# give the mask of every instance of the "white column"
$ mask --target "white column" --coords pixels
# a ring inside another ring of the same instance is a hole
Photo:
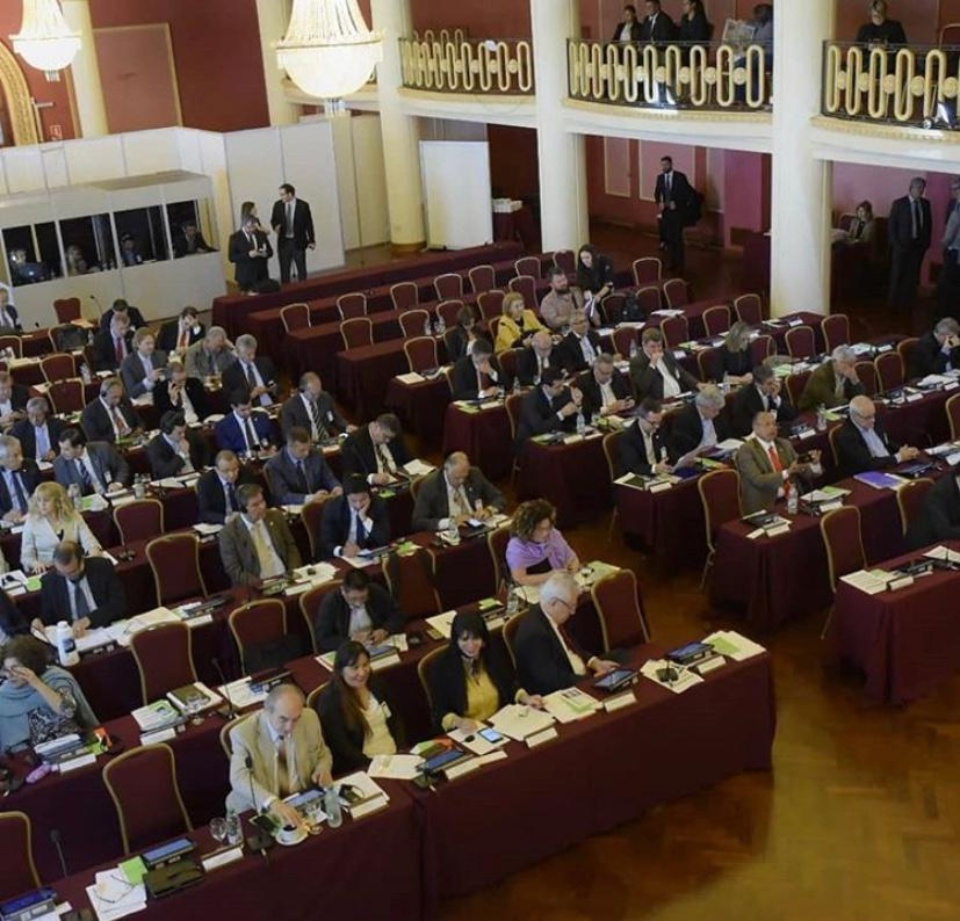
[[[81,34],[81,47],[71,65],[71,70],[78,120],[79,135],[85,138],[103,136],[109,132],[88,0],[63,0],[62,7],[64,17],[71,29]]]
[[[289,8],[289,4],[274,0],[256,0],[257,12],[259,23],[259,33],[270,123],[272,127],[297,123],[300,113],[299,105],[287,101],[283,84],[286,73],[279,67],[273,43],[283,38],[286,30]]]
[[[542,250],[576,249],[588,241],[589,232],[585,149],[583,136],[565,132],[563,125],[563,100],[568,96],[567,40],[580,36],[579,0],[531,0],[531,9],[536,97],[542,240]]]
[[[405,115],[400,111],[398,99],[402,78],[399,39],[412,36],[412,25],[408,0],[371,0],[372,27],[383,34],[383,59],[376,69],[390,227],[390,240],[395,253],[412,252],[423,248],[426,239],[423,212],[423,199],[419,152],[419,125],[415,118]]]
[[[821,98],[820,66],[823,41],[833,36],[834,0],[808,0],[804,3],[788,2],[775,4],[773,139],[771,217],[771,314],[777,317],[796,310],[829,313],[831,171],[828,165],[812,156],[810,119],[819,113]]]

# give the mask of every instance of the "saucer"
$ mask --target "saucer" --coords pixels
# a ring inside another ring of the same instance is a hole
[[[278,830],[275,836],[275,840],[282,846],[295,846],[303,842],[308,836],[308,831],[301,826],[292,832],[286,832],[282,829]]]

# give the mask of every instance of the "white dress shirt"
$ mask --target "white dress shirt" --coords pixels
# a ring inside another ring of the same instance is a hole
[[[663,400],[677,397],[681,394],[682,389],[678,381],[667,368],[665,361],[661,358],[657,368],[663,380]]]
[[[265,579],[281,575],[286,571],[285,565],[276,550],[264,519],[255,523],[251,521],[243,514],[243,521],[249,533],[258,557],[260,565],[260,578]],[[262,540],[257,538],[262,536]]]
[[[578,676],[585,676],[587,673],[586,665],[581,657],[569,647],[560,631],[558,626],[551,617],[545,615],[549,623],[553,629],[566,654],[574,674]]]

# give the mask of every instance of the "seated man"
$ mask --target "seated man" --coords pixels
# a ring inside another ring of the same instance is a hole
[[[533,606],[524,614],[515,634],[514,646],[519,683],[528,693],[544,695],[571,687],[590,674],[599,677],[616,668],[617,663],[588,655],[575,644],[564,628],[577,609],[579,588],[572,574],[559,571],[552,574],[540,587],[539,603]]]
[[[577,380],[576,385],[583,395],[583,411],[588,421],[595,415],[599,416],[614,415],[628,411],[634,406],[631,386],[627,378],[616,369],[613,357],[605,353],[599,353],[592,368],[583,372]]]
[[[218,535],[221,559],[232,584],[260,587],[265,580],[280,576],[303,565],[298,548],[282,511],[268,508],[262,487],[257,484],[245,484],[236,491],[241,513],[228,521]]]
[[[668,460],[668,448],[661,429],[663,414],[662,403],[652,398],[645,398],[638,407],[635,423],[627,427],[617,440],[618,450],[618,477],[630,473],[642,476],[656,476],[671,473],[673,469]]]
[[[237,456],[233,451],[223,450],[216,455],[214,469],[204,472],[197,483],[197,492],[200,522],[212,524],[224,524],[226,520],[240,511],[240,507],[237,492],[239,486],[252,481],[243,469]]]
[[[291,428],[298,427],[308,430],[314,443],[324,443],[342,433],[354,431],[356,427],[348,424],[335,405],[331,395],[323,390],[321,377],[313,372],[307,372],[300,376],[298,392],[284,403],[281,408],[280,421],[283,437],[286,438]]]
[[[192,255],[213,252],[214,250],[205,240],[195,221],[188,221],[181,225],[179,234],[174,240],[174,258],[182,258]]]
[[[452,452],[446,458],[441,469],[433,471],[421,481],[412,516],[412,531],[442,531],[447,529],[454,520],[459,527],[466,524],[469,519],[474,518],[483,520],[504,509],[506,503],[503,494],[489,482],[479,469],[472,466],[468,456],[462,452]]]
[[[107,626],[127,615],[125,590],[110,560],[100,556],[84,557],[79,545],[71,540],[59,543],[54,552],[52,567],[41,578],[41,618],[44,624],[53,625],[67,618],[73,625],[74,635],[81,636],[89,630]]]
[[[245,387],[232,392],[228,398],[232,411],[216,424],[214,431],[215,440],[219,450],[230,450],[239,455],[257,453],[272,446],[274,437],[272,423],[268,416],[259,412],[253,412],[249,392]]]
[[[72,485],[78,485],[82,496],[112,492],[126,488],[131,482],[130,468],[124,457],[108,442],[88,442],[82,430],[71,427],[62,432],[60,438],[60,455],[53,462],[54,479],[68,491]]]
[[[557,368],[547,368],[542,374],[539,386],[523,398],[517,434],[516,446],[519,451],[530,437],[560,430],[571,432],[575,430],[576,416],[582,409],[582,394],[574,386],[568,389],[564,381],[564,372]]]
[[[817,409],[820,405],[828,409],[848,404],[854,397],[864,394],[865,390],[863,385],[860,381],[855,368],[857,357],[851,346],[841,345],[834,349],[829,360],[825,362],[812,373],[805,386],[800,398],[798,407],[801,412]]]
[[[560,332],[569,327],[574,310],[582,310],[584,305],[583,296],[579,289],[571,291],[566,273],[559,266],[553,265],[547,271],[546,276],[550,289],[541,301],[540,314],[543,321],[552,332]]]
[[[960,371],[960,325],[953,317],[945,317],[939,321],[933,329],[918,340],[913,354],[910,372],[910,377],[920,378],[933,374],[942,374],[954,370]]]
[[[188,376],[202,380],[223,375],[224,371],[237,360],[223,327],[213,326],[207,332],[203,340],[195,343],[188,348],[184,361]]]
[[[762,364],[754,368],[752,383],[740,388],[735,395],[731,404],[731,426],[734,437],[743,437],[751,432],[756,414],[762,411],[774,412],[778,423],[790,422],[797,417],[797,411],[782,391],[782,383],[770,366]]]
[[[562,355],[558,354],[553,345],[553,340],[549,332],[545,330],[539,330],[533,335],[530,346],[523,348],[517,358],[517,380],[521,386],[532,386],[539,383],[543,372],[548,368],[563,369]]]
[[[839,470],[845,478],[864,472],[880,470],[917,458],[919,450],[909,446],[899,446],[886,435],[882,422],[877,416],[877,411],[873,400],[865,396],[857,396],[849,403],[849,416],[837,430],[834,437]]]
[[[169,362],[165,375],[154,387],[154,408],[161,415],[169,411],[177,411],[182,413],[187,423],[191,425],[201,422],[209,415],[206,392],[203,385],[199,379],[189,377],[182,363],[177,360]]]
[[[694,391],[703,386],[696,378],[682,367],[670,351],[665,349],[665,341],[660,328],[645,328],[641,337],[641,349],[630,362],[630,375],[637,401],[649,397],[664,401],[678,397],[681,393]]]
[[[134,332],[130,325],[130,319],[126,311],[118,311],[113,313],[112,319],[106,328],[101,328],[94,337],[93,352],[94,370],[117,372],[123,362],[134,350],[132,342]]]
[[[725,402],[724,396],[715,385],[707,385],[697,395],[692,405],[686,407],[676,414],[671,427],[669,447],[671,462],[675,464],[685,455],[695,452],[699,453],[710,449],[728,437],[728,425],[723,413]]]
[[[130,305],[125,299],[117,298],[110,307],[100,318],[100,330],[106,330],[110,329],[114,317],[118,315],[126,318],[129,329],[133,332],[147,325],[141,311],[136,306]]]
[[[13,303],[11,289],[6,285],[0,282],[0,335],[10,335],[22,332],[22,326],[17,308]]]
[[[133,338],[134,352],[126,357],[121,365],[120,374],[127,394],[131,399],[141,397],[152,392],[158,383],[165,375],[167,356],[165,352],[156,349],[156,338],[151,328],[145,327],[136,331]]]
[[[302,505],[323,499],[329,495],[338,496],[343,492],[340,484],[322,455],[312,444],[309,432],[305,428],[294,427],[289,432],[285,447],[267,461],[263,469],[274,505]]]
[[[473,348],[454,363],[452,380],[454,400],[472,400],[496,397],[500,389],[509,390],[509,383],[498,361],[493,355],[493,347],[487,339],[479,338],[473,343]]]
[[[371,489],[364,476],[353,473],[344,479],[343,494],[328,500],[324,506],[321,519],[319,541],[321,556],[325,559],[336,557],[355,558],[360,551],[382,547],[389,543],[391,528],[388,506],[384,500],[371,494]]]
[[[956,468],[950,472],[941,477],[927,493],[920,508],[906,535],[906,549],[910,552],[946,541],[960,540],[960,477]]]
[[[60,436],[65,427],[65,422],[50,414],[49,405],[45,397],[32,397],[26,404],[26,418],[17,423],[9,433],[19,440],[25,457],[35,461],[52,462],[57,455]]]
[[[335,651],[348,640],[377,644],[382,643],[389,635],[403,631],[405,619],[396,602],[387,589],[373,582],[365,570],[352,568],[345,574],[339,591],[327,593],[318,612],[315,627],[318,648],[321,653]]]
[[[89,441],[106,441],[112,443],[132,437],[142,431],[143,423],[130,402],[124,394],[122,382],[116,377],[107,377],[101,383],[98,397],[87,404],[81,415],[81,425]]]
[[[188,429],[183,415],[175,411],[168,411],[160,418],[158,434],[146,445],[146,452],[151,470],[151,476],[155,479],[174,477],[201,471],[209,460],[206,440]]]
[[[257,355],[257,339],[251,335],[245,334],[237,337],[235,345],[236,361],[228,365],[222,373],[222,387],[229,392],[245,386],[250,390],[251,400],[258,406],[268,407],[273,405],[278,388],[276,367],[269,357]]]
[[[587,316],[583,310],[574,310],[570,322],[570,330],[557,346],[557,351],[563,365],[571,375],[581,373],[591,367],[601,351],[600,335],[589,327]]]
[[[326,787],[332,784],[332,755],[323,738],[319,717],[313,709],[306,707],[303,692],[293,684],[283,683],[272,688],[266,697],[263,709],[231,729],[230,786],[225,808],[240,813],[250,810],[271,815],[284,826],[300,827],[303,823],[299,813],[282,799],[316,785]]]
[[[203,340],[205,333],[205,325],[200,322],[198,308],[187,306],[182,310],[178,319],[167,322],[161,327],[157,341],[158,347],[170,355],[175,353],[181,356],[185,355],[189,347]]]
[[[15,383],[9,372],[0,370],[0,428],[8,430],[18,422],[25,418],[25,410],[29,395],[29,390],[25,386]]]
[[[819,451],[810,452],[813,458],[812,463],[800,462],[792,445],[788,440],[777,437],[777,416],[771,411],[760,411],[755,415],[752,428],[754,437],[747,440],[737,452],[736,465],[741,477],[741,504],[745,515],[771,510],[778,499],[784,497],[789,482],[794,488],[803,490],[803,486],[797,481],[806,475],[819,473]]]
[[[0,513],[4,521],[13,524],[19,523],[28,512],[28,501],[40,481],[40,473],[34,461],[24,459],[20,442],[14,437],[7,435],[0,435]]]
[[[404,440],[399,420],[394,414],[382,414],[373,421],[360,427],[343,441],[341,452],[344,475],[358,473],[364,476],[370,485],[385,485],[395,480],[397,471],[412,459]]]

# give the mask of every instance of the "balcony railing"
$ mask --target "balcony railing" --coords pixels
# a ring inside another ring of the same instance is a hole
[[[822,113],[828,116],[882,124],[943,129],[957,129],[956,109],[960,85],[960,46],[869,47],[852,43],[824,42]]]
[[[411,89],[460,95],[532,95],[534,91],[533,57],[531,43],[526,40],[498,39],[468,39],[459,29],[452,34],[444,30],[437,35],[427,31],[422,38],[400,39],[403,85]]]
[[[737,46],[719,43],[676,43],[661,45],[570,40],[568,44],[569,92],[571,98],[591,102],[647,109],[730,111],[762,111],[771,108],[772,86],[765,49],[759,45]]]

